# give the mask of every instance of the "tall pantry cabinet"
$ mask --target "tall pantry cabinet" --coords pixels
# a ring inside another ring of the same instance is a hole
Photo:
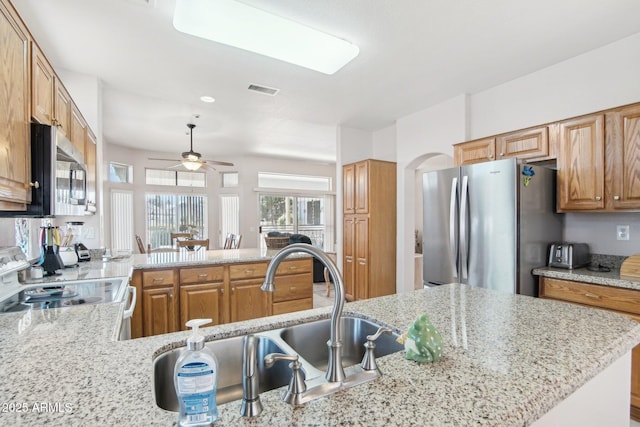
[[[343,166],[343,219],[344,223],[343,256],[343,272],[346,298],[351,301],[376,297],[395,293],[396,289],[396,163],[369,159]]]

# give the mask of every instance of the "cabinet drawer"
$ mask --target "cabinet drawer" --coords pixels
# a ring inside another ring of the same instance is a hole
[[[278,267],[276,274],[277,275],[298,274],[303,273],[312,272],[312,258],[305,258],[307,259],[291,260],[283,261]]]
[[[263,263],[240,264],[231,264],[229,268],[230,268],[230,280],[238,279],[259,278],[265,277],[267,268],[267,262],[261,262]]]
[[[543,277],[540,282],[540,296],[578,303],[596,307],[636,314],[640,314],[640,291],[628,289],[589,284],[549,278]]]
[[[298,311],[305,310],[313,308],[313,303],[312,298],[303,298],[305,299],[300,299],[275,303],[273,303],[272,308],[272,315],[283,314]]]
[[[273,294],[273,302],[278,302],[304,298],[311,298],[313,294],[313,285],[311,273],[307,273],[299,275],[275,276],[275,290]]]
[[[162,286],[173,285],[175,281],[174,278],[174,270],[171,269],[167,270],[147,270],[142,272],[143,288],[158,286]]]
[[[185,284],[201,283],[222,282],[224,279],[224,266],[214,266],[212,267],[186,268],[180,269],[180,284]]]

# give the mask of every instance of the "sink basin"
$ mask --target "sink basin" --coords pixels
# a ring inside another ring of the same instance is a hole
[[[281,330],[280,338],[305,360],[321,371],[326,371],[328,363],[328,351],[327,342],[330,337],[330,319],[300,324]],[[342,353],[343,367],[360,364],[364,355],[364,345],[367,335],[374,335],[380,326],[373,322],[359,318],[351,317],[343,317],[341,326],[342,330]],[[399,334],[392,333],[382,335],[375,341],[376,345],[374,352],[377,358],[403,350],[404,346],[395,341]]]
[[[242,365],[243,337],[239,336],[215,341],[207,342],[206,346],[214,353],[218,361],[218,386],[216,402],[220,404],[242,399]],[[173,380],[174,365],[186,347],[172,350],[157,357],[153,362],[154,382],[154,389],[156,404],[163,409],[178,412],[179,406]],[[259,342],[257,351],[260,391],[261,393],[288,384],[291,375],[291,371],[286,363],[278,363],[268,370],[264,366],[264,356],[270,353],[283,351],[275,342],[266,337],[259,336]]]

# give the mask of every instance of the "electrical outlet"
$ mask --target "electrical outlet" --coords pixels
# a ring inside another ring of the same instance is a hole
[[[629,225],[617,225],[616,232],[617,240],[629,240]]]

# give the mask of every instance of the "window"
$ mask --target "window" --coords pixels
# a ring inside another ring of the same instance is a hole
[[[133,183],[133,166],[115,162],[109,162],[109,181],[117,183]]]
[[[191,172],[147,168],[145,171],[145,181],[147,185],[177,186],[188,187],[199,187],[204,188],[206,185],[206,173],[202,172]]]
[[[265,190],[259,194],[259,210],[260,232],[263,236],[272,231],[305,234],[311,239],[313,245],[325,251],[334,251],[334,195],[329,193],[332,183],[330,177],[282,174],[258,172],[258,186]],[[262,249],[266,246],[264,238],[259,238]]]
[[[191,231],[197,236],[204,238],[208,237],[207,222],[207,200],[205,195],[147,194],[146,199],[146,237],[152,248],[163,246],[171,246],[170,232]]]
[[[132,250],[134,237],[133,218],[133,192],[112,189],[111,194],[111,247],[115,249],[119,249]]]
[[[222,172],[221,174],[222,180],[221,178],[223,188],[230,188],[237,187],[239,183],[239,177],[238,172]]]

